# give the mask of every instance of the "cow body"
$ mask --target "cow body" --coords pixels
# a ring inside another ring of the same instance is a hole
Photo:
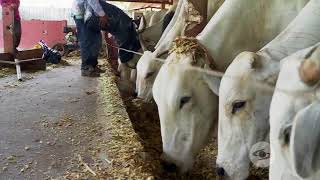
[[[320,44],[300,51],[289,57],[283,62],[270,107],[270,139],[271,153],[269,177],[272,180],[280,179],[285,180],[316,180],[320,179],[319,138],[320,140],[320,102],[319,104],[320,92],[319,82],[320,74]]]
[[[238,174],[237,172],[244,169],[248,170],[250,162],[249,155],[250,149],[257,143],[263,141],[268,141],[269,133],[269,109],[272,96],[272,91],[267,91],[263,88],[257,88],[257,84],[262,82],[270,85],[274,85],[277,79],[280,65],[279,61],[297,51],[313,45],[320,41],[320,13],[319,15],[320,4],[320,0],[311,0],[302,10],[299,14],[282,33],[256,53],[248,52],[240,53],[230,65],[221,81],[219,95],[219,118],[218,141],[218,150],[217,165],[225,171],[229,175]]]
[[[154,59],[164,52],[169,50],[172,46],[174,39],[179,36],[184,35],[184,29],[186,25],[188,18],[188,12],[186,8],[190,2],[186,0],[180,0],[178,4],[180,11],[176,11],[174,19],[169,25],[165,32],[168,32],[162,36],[159,42],[156,47],[155,51],[151,52],[147,50],[140,59],[137,65],[137,72],[136,89],[139,97],[148,101],[152,99],[152,87],[156,76],[157,76],[158,72],[162,65],[162,63]],[[225,0],[208,0],[208,12],[207,21],[209,21],[216,11],[217,11],[224,1]]]
[[[139,40],[141,45],[141,49],[138,51],[141,53],[148,50],[153,50],[156,45],[158,42],[163,32],[162,31],[164,24],[164,17],[167,13],[171,13],[175,11],[175,6],[174,6],[168,10],[170,11],[163,10],[155,12],[149,12],[144,14],[141,18],[138,30],[139,34]],[[131,70],[134,69],[140,57],[139,55],[134,55],[134,57],[126,64],[128,65],[123,64],[119,59],[118,63],[119,62],[118,70],[121,74],[121,78],[124,80],[134,79],[135,82],[135,78],[134,78],[136,70]]]
[[[206,76],[201,72],[187,70],[189,69],[184,67],[196,66],[200,68],[204,68],[208,67],[206,63],[209,56],[213,58],[215,66],[217,70],[224,71],[238,53],[247,50],[256,51],[277,36],[296,16],[306,3],[306,1],[298,0],[294,1],[290,0],[284,1],[273,0],[269,1],[259,0],[260,1],[242,0],[225,1],[202,32],[197,36],[197,40],[200,45],[206,47],[203,51],[205,55],[199,56],[198,50],[178,52],[179,48],[171,53],[166,60],[166,62],[161,68],[153,86],[153,96],[158,106],[159,113],[161,124],[161,129],[164,154],[168,161],[174,163],[183,170],[187,170],[191,168],[194,159],[199,150],[203,147],[217,125],[218,97],[211,91],[210,87],[215,78]],[[243,179],[248,175],[248,171],[244,171],[243,173],[233,174],[231,178],[238,179]]]
[[[157,23],[161,21],[163,21],[163,19],[167,13],[167,10],[165,9],[161,9],[163,10],[157,11],[152,15],[149,23],[149,27],[152,26]],[[174,9],[172,9],[170,10],[174,12]]]

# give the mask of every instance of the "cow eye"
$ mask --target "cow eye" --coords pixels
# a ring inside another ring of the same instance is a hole
[[[191,99],[191,97],[189,96],[184,96],[186,97],[182,97],[180,100],[180,109],[183,108],[184,105],[188,103]]]
[[[279,138],[282,145],[288,145],[290,143],[290,139],[292,126],[290,123],[289,125],[287,125],[284,127],[280,129],[280,134]]]
[[[146,79],[151,77],[154,73],[155,72],[148,72],[145,78]]]
[[[246,103],[246,101],[237,101],[233,103],[232,104],[232,114],[234,114],[240,110],[245,107]]]

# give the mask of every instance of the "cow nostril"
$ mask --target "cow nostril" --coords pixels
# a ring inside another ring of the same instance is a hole
[[[220,176],[225,176],[225,172],[224,168],[220,167],[217,167],[216,170],[217,175]]]
[[[161,161],[161,164],[164,170],[171,173],[176,172],[178,168],[177,167],[174,163],[172,163],[165,161]]]
[[[138,97],[138,93],[136,92],[134,92],[133,94],[133,98],[134,96],[135,98]]]

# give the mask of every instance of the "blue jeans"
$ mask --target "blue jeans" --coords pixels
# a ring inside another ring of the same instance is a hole
[[[85,24],[84,19],[80,19],[74,18],[76,24],[78,36],[80,44],[80,48],[82,64],[81,67],[82,70],[86,70],[90,68],[91,67],[95,67],[98,63],[98,57],[99,53],[102,43],[102,36],[100,31],[89,28],[87,21]]]

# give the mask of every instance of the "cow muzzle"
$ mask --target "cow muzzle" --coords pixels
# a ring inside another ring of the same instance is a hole
[[[178,168],[176,164],[165,160],[161,160],[161,165],[164,171],[171,173],[173,173],[178,172]]]
[[[217,167],[216,170],[216,174],[220,177],[225,177],[226,176],[226,172],[223,167]]]

